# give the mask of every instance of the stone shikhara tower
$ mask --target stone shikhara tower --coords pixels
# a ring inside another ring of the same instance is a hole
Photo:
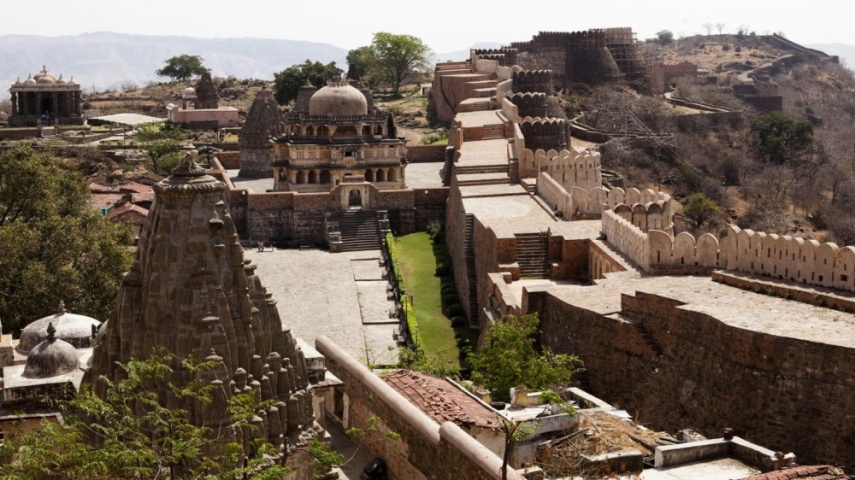
[[[196,164],[188,154],[169,177],[155,186],[155,199],[151,214],[141,234],[136,261],[120,286],[114,313],[97,334],[91,371],[96,393],[104,394],[105,385],[97,380],[101,376],[119,381],[122,371],[115,362],[127,362],[132,358],[144,358],[159,345],[180,359],[195,354],[219,362],[219,367],[201,372],[197,378],[215,386],[214,402],[207,406],[176,404],[190,413],[192,422],[219,430],[225,439],[242,443],[247,451],[252,438],[266,438],[287,453],[321,431],[314,422],[305,357],[290,332],[283,330],[274,299],[267,293],[250,262],[246,260],[223,195],[225,186]],[[230,424],[227,405],[233,394],[253,390],[261,400],[273,400],[272,407],[259,410],[253,422],[258,429],[222,429]],[[171,382],[176,383],[194,380],[177,366]],[[303,471],[301,455],[294,455],[287,464]]]
[[[281,115],[278,104],[273,95],[269,90],[264,89],[259,92],[249,110],[246,121],[241,131],[240,137],[241,167],[239,174],[242,177],[264,178],[273,176],[272,164],[273,146],[270,138],[277,136],[281,133]]]

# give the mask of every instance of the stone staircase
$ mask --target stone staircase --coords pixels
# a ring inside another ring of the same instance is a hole
[[[548,261],[548,236],[537,233],[527,233],[525,234],[515,234],[517,245],[516,251],[517,255],[517,262],[520,268],[520,276],[524,278],[551,278],[551,267]]]
[[[457,186],[483,185],[495,185],[499,184],[506,185],[510,182],[510,180],[506,173],[489,173],[485,174],[463,174],[457,175]]]
[[[467,213],[464,233],[465,257],[466,270],[467,274],[469,291],[468,319],[471,328],[478,328],[478,320],[477,315],[478,311],[477,298],[477,281],[475,261],[473,235],[474,225],[474,215]]]
[[[662,356],[664,352],[662,347],[655,340],[645,326],[643,322],[638,321],[631,323],[634,328],[654,353],[658,357]]]
[[[349,211],[339,212],[334,215],[333,220],[338,223],[342,244],[342,251],[349,251],[372,250],[381,248],[381,240],[377,212],[372,211],[354,210]]]
[[[455,167],[455,174],[459,175],[464,174],[498,173],[503,173],[507,174],[507,164],[485,165],[463,165],[457,164]]]
[[[454,169],[454,154],[455,152],[453,147],[450,146],[446,148],[444,156],[444,165],[440,172],[441,177],[443,186],[450,186],[452,174]]]
[[[529,193],[534,194],[536,193],[536,180],[534,179],[520,179],[520,185],[528,191]]]

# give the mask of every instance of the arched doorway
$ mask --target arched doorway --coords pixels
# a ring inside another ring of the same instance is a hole
[[[349,192],[348,203],[348,207],[362,207],[361,191],[354,189]]]

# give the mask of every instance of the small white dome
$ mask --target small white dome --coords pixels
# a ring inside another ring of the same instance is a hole
[[[23,354],[27,354],[37,345],[48,337],[48,325],[55,329],[57,338],[69,343],[77,348],[88,348],[93,329],[99,326],[100,322],[90,317],[66,312],[62,301],[57,313],[32,322],[22,330],[17,349]]]

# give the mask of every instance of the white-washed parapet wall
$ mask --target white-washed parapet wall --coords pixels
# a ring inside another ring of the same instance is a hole
[[[654,229],[669,231],[673,225],[669,194],[648,189],[640,191],[634,188],[624,190],[620,188],[607,189],[600,186],[587,190],[577,187],[566,188],[548,172],[540,171],[537,184],[538,194],[556,211],[561,211],[563,218],[571,218],[577,215],[588,217],[602,215],[604,210],[614,210],[623,218],[643,231]]]
[[[508,79],[499,81],[496,86],[496,98],[497,102],[502,102],[502,108],[504,114],[505,112],[504,101],[506,101],[508,96],[512,93],[512,81]],[[513,117],[508,117],[508,119],[518,124],[521,120],[518,114]]]
[[[496,73],[499,67],[499,61],[497,60],[483,59],[479,58],[474,53],[472,56],[476,71],[483,73]]]
[[[533,150],[527,148],[520,160],[520,176],[525,177],[536,177],[541,172],[547,172],[567,189],[574,186],[589,190],[602,185],[602,178],[601,155],[597,152],[580,152],[565,149],[560,151],[553,150],[545,151],[541,149]]]
[[[507,80],[511,80],[512,78],[513,68],[506,66],[499,66],[496,71],[497,78],[502,81]]]
[[[710,234],[704,234],[696,240],[691,234],[684,232],[673,238],[665,232],[649,231],[649,265],[683,265],[735,270],[758,275],[855,292],[855,246],[839,247],[834,243],[823,243],[796,237],[743,230],[731,225],[726,236],[720,240]]]
[[[634,262],[642,269],[646,271],[649,270],[649,241],[648,234],[640,230],[640,229],[611,210],[606,210],[602,216],[602,232],[605,236],[605,240],[624,255]]]
[[[519,110],[517,106],[515,105],[506,97],[497,95],[498,98],[502,99],[501,101],[502,113],[506,118],[513,122],[516,128],[519,129],[519,124],[521,120],[518,112]],[[499,91],[499,87],[497,87],[497,94]]]

